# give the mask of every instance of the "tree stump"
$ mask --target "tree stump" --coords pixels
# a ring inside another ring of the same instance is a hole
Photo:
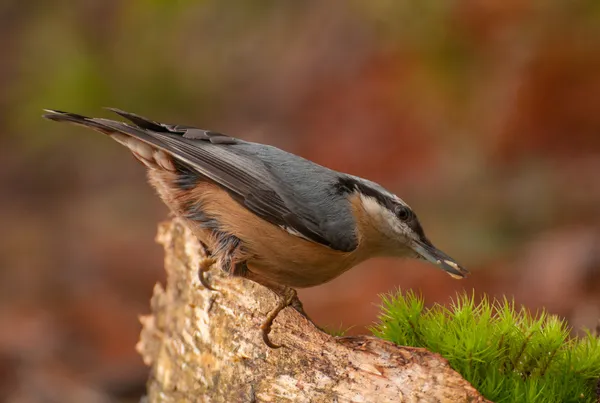
[[[149,403],[178,402],[461,402],[487,402],[472,386],[450,367],[447,361],[439,355],[420,348],[404,347],[370,336],[335,337],[325,333],[292,308],[286,308],[276,319],[271,335],[272,341],[285,346],[273,351],[263,343],[259,328],[266,315],[276,304],[276,296],[268,289],[246,279],[230,277],[216,269],[209,271],[209,281],[219,291],[210,291],[200,285],[197,268],[202,251],[197,240],[181,222],[176,220],[160,224],[157,240],[165,247],[166,288],[157,283],[151,302],[152,314],[141,317],[143,327],[137,349],[151,370],[146,399]]]

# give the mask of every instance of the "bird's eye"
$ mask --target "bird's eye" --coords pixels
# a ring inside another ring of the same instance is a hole
[[[396,216],[400,219],[400,220],[405,221],[411,218],[412,217],[412,213],[410,209],[408,207],[404,206],[396,206],[395,211]]]

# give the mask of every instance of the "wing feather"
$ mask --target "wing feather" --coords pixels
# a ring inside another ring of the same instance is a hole
[[[228,152],[226,148],[213,145],[199,146],[195,144],[190,144],[189,140],[159,133],[157,137],[175,151],[174,156],[183,156],[192,166],[198,172],[223,186],[243,200],[244,205],[255,213],[268,221],[285,229],[291,229],[290,233],[299,234],[303,237],[336,249],[334,245],[321,233],[316,220],[285,202],[278,193],[285,184],[275,180],[263,166],[258,161],[248,159],[241,155]]]
[[[163,124],[120,110],[110,109],[131,121],[133,125],[106,119],[85,117],[80,115],[57,111],[50,111],[45,117],[53,120],[70,122],[92,127],[101,131],[115,131],[129,135],[166,152],[202,176],[223,187],[232,197],[265,220],[286,230],[290,233],[337,250],[349,251],[357,247],[352,240],[342,239],[339,234],[328,233],[320,224],[322,220],[313,210],[294,204],[294,191],[288,184],[272,174],[260,157],[236,148],[236,144],[251,144],[228,136],[187,126]]]

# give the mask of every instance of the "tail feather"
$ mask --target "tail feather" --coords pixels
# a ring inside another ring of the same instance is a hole
[[[104,108],[111,111],[119,115],[128,120],[137,126],[144,129],[159,132],[173,132],[169,126],[143,117],[133,113],[128,112],[115,108],[108,107]]]
[[[43,117],[54,121],[72,123],[92,128],[100,131],[111,136],[118,134],[123,134],[137,139],[156,147],[163,148],[165,147],[164,143],[154,136],[146,128],[131,125],[118,121],[101,118],[92,118],[78,114],[54,110],[44,110],[49,113],[43,115]]]
[[[122,122],[100,118],[93,118],[73,113],[47,109],[43,117],[47,119],[59,122],[66,122],[92,128],[93,129],[108,135],[116,141],[129,148],[136,158],[149,168],[160,168],[173,171],[175,166],[172,160],[172,150],[165,143],[155,136],[152,135],[152,131],[157,131],[153,125],[160,125],[135,115],[120,111],[119,115],[127,117],[135,126]],[[168,131],[165,127],[161,131]]]
[[[62,122],[66,122],[94,128],[102,131],[103,127],[96,122],[94,122],[94,119],[81,115],[73,113],[56,110],[44,109],[46,113],[41,116],[45,118],[53,121]]]
[[[93,118],[73,113],[47,109],[43,117],[50,120],[75,124],[91,128],[108,135],[121,144],[126,146],[142,163],[151,168],[158,168],[173,170],[175,166],[190,164],[190,160],[198,157],[189,151],[190,147],[200,146],[203,142],[225,146],[238,143],[238,140],[220,133],[200,129],[189,126],[164,124],[115,108],[106,108],[109,110],[127,119],[130,123],[101,118]]]

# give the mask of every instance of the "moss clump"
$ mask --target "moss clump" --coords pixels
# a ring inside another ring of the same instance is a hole
[[[570,337],[570,330],[562,319],[544,312],[533,315],[523,308],[516,309],[514,303],[507,300],[491,301],[485,298],[477,304],[474,298],[462,293],[448,308],[437,304],[430,308],[425,308],[423,299],[410,292],[398,294],[383,297],[383,311],[376,326],[372,330],[375,335],[401,345],[420,347],[439,353],[481,393],[487,398],[495,402],[598,402],[597,388],[600,375],[600,339],[588,331],[582,338]]]

